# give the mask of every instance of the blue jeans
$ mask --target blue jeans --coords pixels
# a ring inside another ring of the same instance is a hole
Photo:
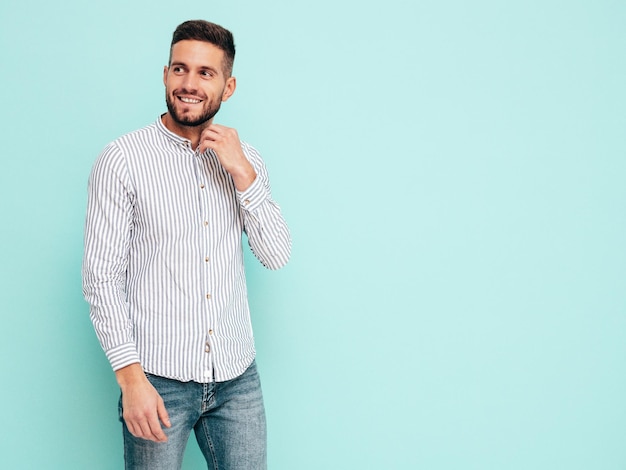
[[[202,384],[194,382],[182,382],[148,374],[148,379],[163,398],[172,426],[168,428],[162,427],[168,438],[167,442],[159,443],[135,437],[129,432],[122,417],[122,407],[120,398],[120,419],[123,424],[125,469],[173,470],[181,468],[186,445],[192,429],[210,470],[263,470],[267,469],[266,456],[266,421],[259,377],[255,362],[240,376],[227,382]]]

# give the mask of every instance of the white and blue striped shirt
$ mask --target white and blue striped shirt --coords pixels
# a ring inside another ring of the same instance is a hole
[[[242,250],[242,233],[246,232],[252,252],[266,268],[279,269],[289,260],[291,245],[289,231],[277,205],[271,198],[267,171],[258,151],[242,142],[244,153],[258,174],[249,189],[238,192],[230,176],[222,167],[212,150],[200,154],[192,149],[190,141],[169,131],[158,118],[152,125],[121,137],[107,146],[95,162],[89,181],[83,269],[83,293],[90,306],[90,316],[99,340],[114,370],[139,362],[146,372],[182,381],[208,382],[229,380],[242,374],[254,359],[255,351],[248,302]]]

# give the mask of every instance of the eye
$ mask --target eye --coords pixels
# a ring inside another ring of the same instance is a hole
[[[182,74],[184,71],[183,67],[179,66],[176,66],[172,68],[173,73],[178,74]]]
[[[200,75],[204,77],[205,78],[211,78],[215,75],[214,74],[212,71],[208,70],[204,70],[200,72]]]

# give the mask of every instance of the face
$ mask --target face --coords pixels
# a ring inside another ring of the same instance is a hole
[[[169,115],[175,125],[183,127],[197,127],[210,122],[218,111],[222,102],[227,100],[235,90],[235,78],[225,76],[223,68],[224,52],[212,44],[206,42],[193,40],[184,40],[175,44],[172,49],[170,66],[164,68],[164,82],[166,89],[166,101]]]

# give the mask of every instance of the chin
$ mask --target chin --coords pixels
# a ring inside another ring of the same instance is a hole
[[[177,113],[171,113],[172,119],[180,125],[191,127],[196,127],[202,125],[208,121],[205,116],[192,116],[186,115],[182,116]]]

